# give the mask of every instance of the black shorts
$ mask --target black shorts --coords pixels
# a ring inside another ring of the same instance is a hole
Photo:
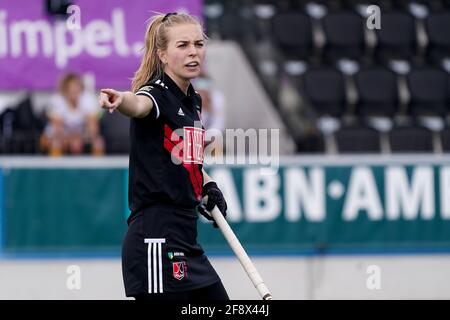
[[[181,292],[206,287],[221,280],[205,255],[203,250],[197,242],[197,224],[198,216],[195,210],[181,209],[166,205],[154,205],[133,215],[129,222],[128,230],[124,240],[122,251],[122,270],[126,297],[150,293]]]

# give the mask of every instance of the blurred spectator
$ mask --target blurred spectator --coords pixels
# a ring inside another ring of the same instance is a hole
[[[59,92],[51,98],[47,114],[49,121],[41,138],[41,147],[44,152],[48,152],[52,156],[58,156],[64,154],[68,154],[77,155],[89,152],[94,155],[100,155],[104,154],[104,142],[99,130],[98,111],[98,104],[94,95],[90,95],[84,88],[82,80],[78,74],[72,73],[68,73],[63,75],[59,83]]]
[[[210,130],[209,136],[214,144],[212,155],[216,156],[223,153],[223,144],[224,140],[222,137],[225,121],[224,106],[225,108],[225,98],[222,92],[215,87],[212,80],[206,73],[203,73],[194,80],[194,87],[201,96],[202,100],[202,112],[201,117],[203,125],[206,130]],[[219,140],[219,135],[221,136]]]

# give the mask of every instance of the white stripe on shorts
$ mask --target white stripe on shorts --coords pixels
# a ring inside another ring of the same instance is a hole
[[[143,241],[148,244],[148,293],[163,293],[163,285],[162,262],[162,244],[166,242],[164,238],[147,238]]]

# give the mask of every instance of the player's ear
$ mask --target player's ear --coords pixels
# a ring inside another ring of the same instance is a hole
[[[159,58],[163,65],[167,64],[166,53],[166,52],[160,49],[157,49],[157,54]]]

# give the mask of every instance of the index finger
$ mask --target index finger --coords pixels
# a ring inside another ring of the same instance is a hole
[[[100,93],[104,93],[108,95],[115,95],[116,93],[117,92],[113,89],[112,89],[106,88],[108,89],[103,89],[99,90],[102,92]]]

